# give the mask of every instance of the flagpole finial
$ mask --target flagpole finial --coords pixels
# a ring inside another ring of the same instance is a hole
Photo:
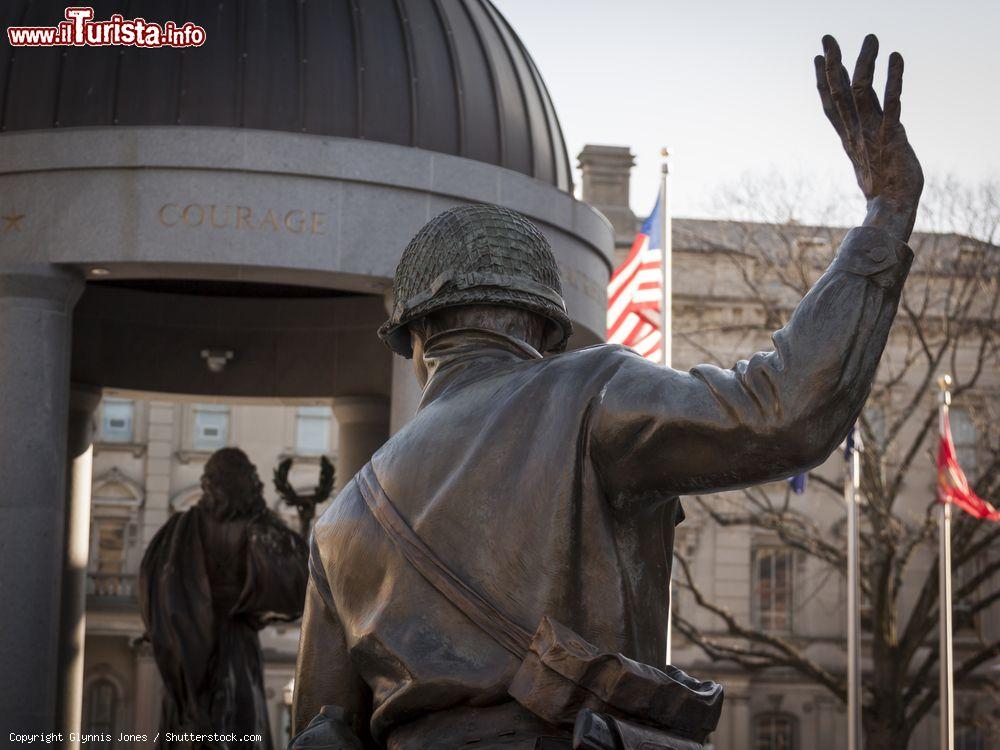
[[[661,170],[666,175],[669,171],[668,160],[670,153],[668,147],[662,147],[660,151],[660,155],[662,159]]]
[[[950,374],[945,373],[938,378],[937,382],[940,392],[941,403],[947,406],[951,404],[951,394],[950,390],[953,382],[953,380]]]

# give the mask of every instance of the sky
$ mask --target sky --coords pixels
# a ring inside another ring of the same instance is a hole
[[[671,148],[671,200],[675,216],[725,218],[726,207],[718,202],[722,189],[742,179],[775,174],[857,198],[858,222],[865,208],[848,159],[820,107],[812,60],[821,50],[821,35],[831,33],[839,40],[850,72],[865,33],[875,33],[881,42],[875,90],[881,95],[889,52],[900,51],[905,60],[901,118],[929,181],[951,177],[971,186],[1000,176],[1000,66],[996,41],[1000,28],[1000,2],[983,0],[880,2],[793,0],[494,0],[532,53],[553,98],[574,167],[584,143],[630,145],[637,160],[631,183],[631,208],[643,216],[650,211],[658,188],[660,147]]]

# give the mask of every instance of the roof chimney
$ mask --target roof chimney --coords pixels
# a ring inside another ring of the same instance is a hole
[[[637,220],[629,205],[629,191],[630,171],[636,160],[628,147],[586,144],[578,157],[582,178],[582,200],[596,208],[608,218],[615,230],[615,243],[618,248],[630,246],[637,230]]]

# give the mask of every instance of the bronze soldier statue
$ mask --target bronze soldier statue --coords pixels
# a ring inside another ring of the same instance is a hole
[[[697,682],[672,667],[663,667],[674,526],[682,517],[678,495],[724,490],[786,477],[824,462],[864,407],[913,256],[907,245],[922,187],[922,172],[899,121],[902,58],[892,54],[883,110],[871,86],[878,40],[867,37],[851,81],[834,40],[826,36],[815,67],[823,107],[841,139],[869,205],[864,224],[848,232],[832,264],[773,338],[775,348],[725,370],[703,364],[686,373],[655,366],[624,347],[603,345],[562,354],[571,330],[553,257],[544,237],[524,218],[503,208],[475,205],[448,210],[427,224],[404,251],[395,275],[395,308],[379,334],[396,353],[411,358],[424,391],[417,415],[376,453],[315,524],[295,686],[293,747],[410,750],[576,748],[687,750],[700,747],[718,719],[722,696],[717,684]]]
[[[142,561],[140,580],[140,604],[144,622],[165,687],[158,746],[171,749],[268,750],[271,746],[258,631],[269,622],[294,620],[301,615],[307,580],[307,545],[266,507],[256,469],[242,450],[227,447],[214,453],[206,463],[201,482],[204,494],[192,509],[173,515],[152,539]],[[169,741],[166,733],[200,735],[208,737]],[[260,735],[261,741],[243,741],[244,735]]]

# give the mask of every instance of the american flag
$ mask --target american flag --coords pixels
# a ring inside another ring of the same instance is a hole
[[[662,190],[654,209],[641,228],[624,263],[613,273],[608,288],[607,341],[628,346],[647,359],[658,363],[662,361],[661,305],[662,295],[663,224],[662,220],[663,200]]]

